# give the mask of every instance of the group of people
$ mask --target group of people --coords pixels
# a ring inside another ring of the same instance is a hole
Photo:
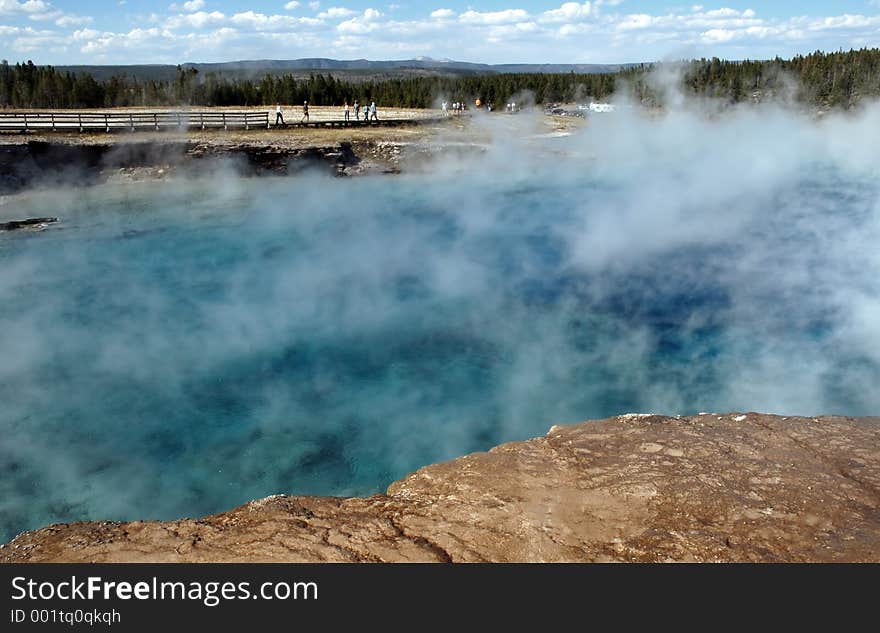
[[[378,121],[377,110],[375,100],[368,105],[363,105],[363,121]],[[283,115],[282,107],[279,101],[276,105],[276,113],[275,126],[286,126]],[[308,101],[304,101],[303,106],[303,115],[299,124],[308,123],[310,119],[309,114],[309,106]],[[356,121],[360,121],[361,111],[362,107],[356,99],[353,104],[354,115]],[[350,112],[352,108],[346,99],[343,108],[345,122],[350,121]]]
[[[276,104],[276,114],[275,125],[276,127],[280,125],[286,127],[286,123],[284,120],[282,108],[280,102]],[[304,101],[303,106],[303,115],[300,123],[304,123],[309,121],[309,110],[308,101]]]
[[[344,104],[344,117],[345,121],[350,121],[350,112],[353,108],[356,121],[360,121],[361,108],[362,108],[358,100],[354,101],[353,106],[350,106],[347,99]],[[372,101],[369,106],[365,105],[363,107],[363,121],[378,121],[376,106],[375,101]]]
[[[453,102],[451,105],[452,114],[456,114],[456,115],[464,113],[467,109],[466,103],[462,102]],[[450,105],[447,101],[443,101],[441,105],[443,114],[450,117]]]
[[[466,113],[468,111],[468,107],[466,103],[460,101],[454,102],[450,105],[448,101],[443,101],[441,104],[442,111],[445,116],[449,116],[452,114],[458,115]],[[478,98],[474,102],[475,109],[480,111],[484,109],[489,112],[493,112],[496,108],[492,102],[486,102],[484,103],[482,99]],[[510,104],[508,104],[508,111],[510,111]]]

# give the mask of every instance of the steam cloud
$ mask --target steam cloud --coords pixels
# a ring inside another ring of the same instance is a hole
[[[33,192],[0,206],[0,216],[58,215],[64,225],[41,234],[0,237],[0,513],[3,537],[61,519],[167,518],[208,513],[272,493],[351,494],[374,492],[418,466],[544,432],[550,425],[634,411],[679,412],[753,410],[790,414],[871,414],[880,410],[880,160],[880,108],[816,121],[768,106],[709,118],[683,108],[653,120],[624,109],[566,138],[543,138],[540,123],[527,117],[489,117],[480,124],[494,139],[485,153],[441,160],[419,175],[333,180],[317,175],[275,180],[238,179],[227,175],[172,183]]]

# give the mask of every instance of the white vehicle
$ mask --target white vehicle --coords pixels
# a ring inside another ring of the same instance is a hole
[[[588,107],[589,111],[597,113],[609,113],[615,111],[615,106],[611,104],[605,103],[601,103],[591,102]]]

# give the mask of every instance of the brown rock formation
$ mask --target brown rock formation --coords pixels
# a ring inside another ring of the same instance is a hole
[[[491,450],[423,468],[389,487],[387,494],[363,498],[271,497],[201,520],[118,523],[80,523],[50,527],[21,535],[0,549],[0,561],[754,561],[880,561],[880,418],[787,418],[759,415],[705,415],[677,418],[632,415],[553,429],[545,437],[503,445]]]

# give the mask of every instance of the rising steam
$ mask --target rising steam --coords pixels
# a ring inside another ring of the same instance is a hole
[[[773,107],[749,108],[710,118],[683,106],[658,117],[623,108],[564,138],[543,138],[538,119],[498,115],[475,122],[494,141],[471,157],[441,156],[427,170],[408,176],[340,180],[314,175],[268,180],[240,179],[228,174],[169,183],[30,192],[0,207],[0,216],[58,215],[63,223],[43,234],[0,237],[0,513],[4,537],[53,521],[92,518],[161,518],[208,513],[275,492],[345,494],[375,492],[417,466],[543,432],[552,424],[635,411],[689,414],[698,411],[758,410],[786,414],[868,414],[880,411],[880,160],[880,108],[818,121]]]

